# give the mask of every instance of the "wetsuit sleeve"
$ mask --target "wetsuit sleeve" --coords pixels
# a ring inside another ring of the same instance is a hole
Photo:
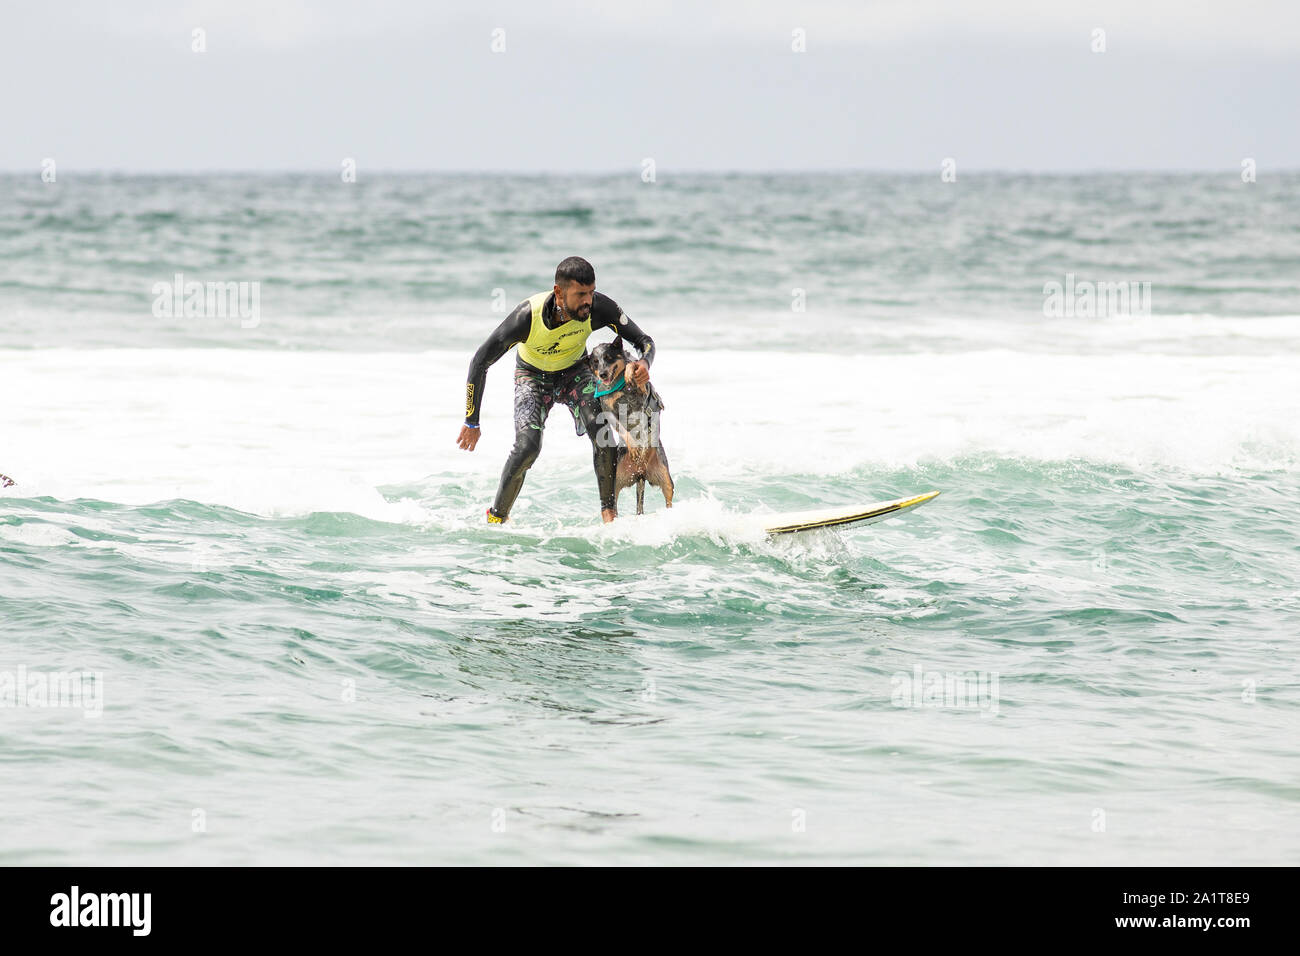
[[[631,320],[611,298],[600,293],[593,295],[592,318],[592,329],[609,328],[631,343],[640,353],[641,358],[649,367],[653,363],[655,348],[653,340]]]
[[[505,354],[508,349],[527,338],[531,327],[531,303],[525,299],[497,328],[479,348],[471,360],[467,379],[465,425],[478,425],[484,387],[488,368]]]

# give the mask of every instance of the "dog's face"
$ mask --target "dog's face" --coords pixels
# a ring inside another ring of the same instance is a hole
[[[589,356],[589,363],[596,378],[600,381],[602,388],[609,388],[624,372],[627,361],[620,342],[616,341],[599,345],[592,350]]]

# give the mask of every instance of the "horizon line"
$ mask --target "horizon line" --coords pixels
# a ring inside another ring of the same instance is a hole
[[[74,167],[71,171],[64,167],[58,173],[76,175],[160,176],[263,175],[338,176],[341,170],[333,167],[252,168],[248,167],[168,168]],[[1146,174],[1191,175],[1225,172],[1241,173],[1240,164],[1208,167],[1174,167],[1144,166],[1122,167],[1068,167],[1045,169],[992,166],[957,168],[958,176],[974,174],[999,174],[1055,176],[1118,174]],[[591,177],[640,176],[639,166],[604,170],[530,170],[487,168],[453,168],[441,169],[390,167],[358,168],[357,181],[369,175],[400,176],[433,175],[464,176],[587,176]],[[896,167],[819,167],[725,168],[673,167],[667,175],[707,175],[860,174],[914,176],[941,175],[941,163],[932,168]],[[40,180],[41,168],[39,164],[29,167],[0,167],[0,176],[33,176]],[[1262,168],[1273,173],[1300,173],[1300,165]]]

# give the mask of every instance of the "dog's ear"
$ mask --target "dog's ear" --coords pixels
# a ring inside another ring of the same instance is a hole
[[[619,357],[625,357],[622,335],[618,333],[612,343],[611,343],[616,350]]]

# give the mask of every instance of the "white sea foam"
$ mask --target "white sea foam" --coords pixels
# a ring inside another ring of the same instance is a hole
[[[461,352],[391,354],[202,350],[0,351],[0,470],[20,482],[7,496],[85,497],[134,504],[185,498],[266,515],[337,511],[394,521],[442,525],[457,520],[440,501],[413,495],[392,503],[377,490],[384,485],[451,482],[489,498],[513,438],[509,356],[489,372],[479,447],[472,455],[457,449],[467,356]],[[1003,350],[941,354],[839,355],[683,350],[664,342],[654,371],[666,404],[662,432],[675,474],[702,482],[793,474],[836,475],[855,468],[895,468],[980,455],[1050,461],[1082,459],[1143,469],[1162,466],[1197,472],[1297,468],[1300,428],[1295,404],[1300,358],[1294,351],[1282,355],[1040,354]],[[757,498],[718,505],[684,499],[657,524],[643,521],[639,535],[682,533],[695,521],[707,533],[724,533],[728,513],[762,510]],[[580,475],[590,468],[590,445],[574,435],[568,412],[558,408],[550,417],[538,470]],[[663,508],[656,489],[646,488],[653,509]]]
[[[3,540],[29,546],[44,547],[58,547],[77,543],[79,539],[74,535],[64,529],[51,524],[37,523],[27,523],[12,525],[0,524],[0,540]]]

